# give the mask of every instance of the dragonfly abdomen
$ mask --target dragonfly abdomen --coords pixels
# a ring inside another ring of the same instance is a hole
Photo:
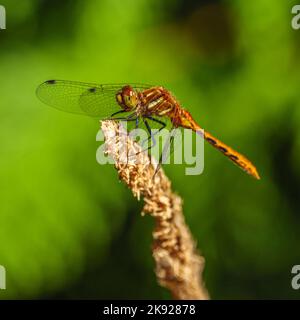
[[[177,117],[175,117],[173,122],[178,126],[182,126],[182,127],[190,129],[196,132],[204,131],[204,139],[214,147],[222,153],[229,159],[247,173],[257,179],[260,179],[260,177],[255,166],[244,156],[227,145],[206,131],[201,128],[192,117],[190,113],[184,109],[180,109]]]
[[[208,132],[204,130],[204,137],[206,141],[221,152],[233,162],[237,165],[243,170],[250,175],[257,179],[260,179],[260,177],[255,166],[253,165],[251,161],[244,156],[238,152],[234,150],[218,139],[213,136]]]

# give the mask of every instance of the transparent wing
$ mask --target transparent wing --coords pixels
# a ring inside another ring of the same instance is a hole
[[[71,113],[84,114],[92,117],[103,118],[108,117],[113,113],[121,109],[120,108],[116,101],[116,94],[125,84],[110,84],[102,85],[91,83],[86,83],[73,81],[57,80],[50,80],[41,84],[37,89],[36,93],[39,99],[46,104],[58,109]],[[151,87],[150,85],[138,84],[130,84],[135,90],[143,90]]]

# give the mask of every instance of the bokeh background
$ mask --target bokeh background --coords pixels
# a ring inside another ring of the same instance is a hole
[[[1,0],[7,11],[7,30],[0,32],[0,136],[1,140],[0,173],[0,262],[7,269],[7,290],[0,290],[0,299],[144,298],[169,299],[169,292],[157,285],[151,251],[152,218],[139,216],[142,206],[118,179],[113,165],[101,166],[96,163],[98,122],[86,117],[63,113],[42,104],[35,96],[35,88],[46,79],[65,79],[101,83],[142,82],[163,85],[172,91],[203,127],[248,156],[258,166],[262,181],[256,181],[245,174],[208,145],[205,149],[205,170],[201,176],[185,176],[185,165],[166,165],[165,170],[173,182],[173,188],[183,197],[186,219],[202,253],[206,256],[205,281],[212,299],[249,299],[300,298],[300,293],[291,288],[291,267],[300,263],[300,192],[300,63],[300,32],[291,28],[291,8],[297,1],[273,0],[246,1],[146,0]]]

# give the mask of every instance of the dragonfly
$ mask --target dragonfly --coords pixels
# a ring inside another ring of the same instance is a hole
[[[190,129],[195,132],[202,132],[205,140],[245,172],[256,179],[260,179],[259,173],[253,163],[246,157],[224,143],[202,128],[194,119],[189,111],[182,107],[180,103],[170,91],[161,86],[156,86],[141,84],[100,84],[61,80],[49,80],[38,86],[36,93],[39,99],[46,104],[56,108],[67,112],[86,115],[103,120],[105,119],[133,121],[138,125],[141,120],[144,123],[151,138],[152,138],[150,122],[154,122],[160,126],[159,131],[166,127],[166,120],[170,121],[173,128],[181,128]]]

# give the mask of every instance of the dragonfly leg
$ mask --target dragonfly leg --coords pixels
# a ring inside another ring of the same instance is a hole
[[[109,118],[105,119],[108,120],[117,120],[132,121],[136,121],[137,117],[136,118],[136,113],[133,113],[131,114],[127,117],[115,117],[117,118],[112,117],[114,115],[116,115],[118,113],[128,112],[128,111],[121,110],[121,112],[119,111],[116,113],[112,114],[113,115]]]
[[[170,139],[167,140],[164,146],[161,155],[160,153],[159,161],[158,163],[154,174],[153,177],[153,179],[159,170],[163,162],[166,158],[166,155],[169,150],[171,150],[171,154],[173,152],[174,148],[174,140],[175,134],[173,134],[174,127],[173,129],[172,127],[170,135]]]
[[[137,129],[139,125],[139,117],[136,117],[135,122],[136,120],[135,128]]]
[[[143,119],[143,121],[146,127],[148,134],[148,138],[142,141],[141,144],[143,146],[145,142],[149,141],[151,138],[152,142],[151,146],[148,147],[136,153],[136,155],[137,155],[145,151],[149,150],[156,145],[156,141],[153,134],[152,135],[151,129],[149,125],[149,124],[146,119]]]
[[[135,113],[130,114],[128,117],[120,117],[114,118],[113,116],[117,114],[119,114],[127,111],[121,110],[120,111],[113,113],[110,118],[105,119],[107,120],[111,120],[124,121],[136,121],[136,126],[138,123],[138,118]],[[128,163],[128,151],[127,153],[127,165]]]
[[[136,116],[136,113],[133,113],[131,114],[127,117],[122,117],[107,119],[110,120],[127,121],[134,121],[136,122],[136,126],[138,126],[139,119],[140,118]],[[128,164],[129,158],[131,157],[128,153],[128,149],[127,152],[127,166]],[[113,114],[112,116],[116,114],[124,112],[122,109],[121,112],[119,111]]]
[[[149,136],[148,140],[150,140],[151,139],[153,143],[154,144],[149,147],[148,146],[148,150],[156,145],[156,141],[154,137],[154,135],[152,135],[151,129],[147,120],[144,120],[144,122],[146,126]]]
[[[124,110],[120,110],[118,111],[113,113],[110,117],[111,118],[112,118],[116,115],[118,114],[128,112]]]
[[[154,118],[150,116],[147,117],[147,118],[153,121],[162,125],[163,126],[159,128],[159,129],[155,134],[159,132],[166,127],[166,123],[157,119]]]
[[[144,143],[149,141],[150,139],[152,140],[152,144],[148,147],[139,152],[139,153],[142,152],[149,150],[156,145],[156,141],[153,134],[152,135],[151,129],[147,120],[145,119],[143,119],[145,125],[148,133],[148,138],[142,142],[142,145],[144,145]]]
[[[151,130],[148,121],[144,120],[144,124],[145,123],[149,136],[148,134],[148,138],[142,141],[142,145],[143,145],[151,139],[152,139],[153,143],[151,146],[143,150],[144,151],[148,150],[155,146],[156,145],[156,141],[154,137],[159,132],[166,127],[166,123],[164,123],[164,122],[149,116],[146,117],[146,118],[158,123],[162,125],[159,129],[158,131],[153,134],[152,135]]]

